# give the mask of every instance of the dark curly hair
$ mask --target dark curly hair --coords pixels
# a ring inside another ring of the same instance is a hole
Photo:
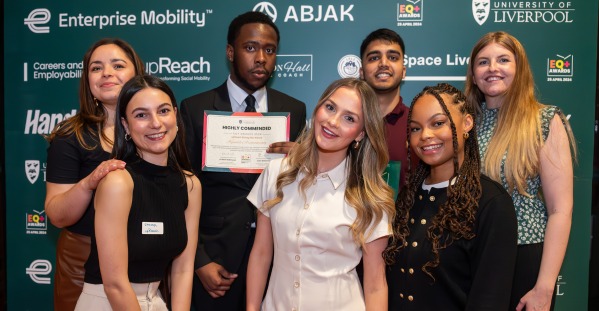
[[[417,101],[422,95],[431,95],[435,97],[449,119],[453,138],[453,154],[454,174],[452,178],[456,182],[450,182],[447,189],[447,201],[440,205],[438,213],[434,216],[428,229],[427,236],[432,245],[433,258],[423,266],[422,270],[434,280],[431,270],[439,265],[439,250],[447,247],[456,240],[474,238],[473,228],[479,200],[482,192],[480,182],[480,162],[475,123],[464,143],[464,160],[460,168],[458,161],[458,144],[456,128],[455,124],[442,95],[447,95],[452,99],[451,104],[457,105],[460,112],[464,115],[470,114],[476,123],[476,108],[475,103],[466,101],[466,97],[460,90],[446,83],[441,83],[437,85],[425,87],[413,100],[408,115],[408,125],[412,118],[412,112]],[[408,183],[402,189],[396,201],[396,213],[393,223],[393,234],[389,244],[383,255],[387,264],[393,264],[398,253],[403,247],[410,233],[408,226],[411,208],[414,204],[416,192],[430,173],[430,166],[421,161],[414,171],[411,170],[411,151],[408,146]],[[408,128],[408,142],[411,133]]]

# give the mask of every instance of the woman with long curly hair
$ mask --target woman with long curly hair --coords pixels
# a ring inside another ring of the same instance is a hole
[[[248,198],[258,209],[258,217],[256,237],[249,259],[247,289],[247,310],[357,310],[387,310],[387,286],[385,280],[385,264],[381,254],[387,245],[390,232],[389,220],[393,217],[392,190],[381,177],[388,160],[383,121],[375,93],[365,82],[357,79],[342,79],[334,82],[325,90],[313,112],[311,126],[301,136],[287,158],[272,161],[260,176]],[[363,257],[364,283],[363,290],[355,268]],[[263,295],[274,253],[274,258],[267,293]]]
[[[536,97],[533,77],[524,48],[516,38],[502,31],[485,34],[475,45],[472,51],[468,68],[465,93],[470,100],[482,109],[481,121],[478,125],[480,151],[482,162],[482,172],[503,185],[512,196],[518,219],[518,254],[511,301],[510,310],[537,310],[544,311],[552,309],[556,282],[565,254],[570,233],[573,205],[573,162],[576,158],[575,141],[568,121],[558,107],[540,104]]]
[[[499,184],[481,174],[474,115],[477,107],[465,100],[464,94],[450,84],[440,84],[433,87],[427,87],[414,98],[408,116],[408,145],[420,159],[420,163],[410,175],[408,184],[402,190],[396,202],[396,216],[393,223],[393,237],[383,256],[389,264],[387,275],[389,286],[389,310],[507,310],[516,254],[516,218],[510,196]]]

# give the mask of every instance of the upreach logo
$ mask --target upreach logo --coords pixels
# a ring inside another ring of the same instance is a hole
[[[277,63],[274,70],[274,74],[279,78],[305,79],[311,81],[313,77],[312,75],[313,71],[313,55],[309,54],[303,55],[300,54],[296,55],[277,55]]]
[[[277,10],[276,8],[272,3],[268,2],[260,2],[254,6],[253,11],[260,12],[270,17],[273,21],[274,22],[276,22],[277,16]]]
[[[350,54],[342,57],[339,62],[337,67],[339,75],[343,78],[359,78],[359,68],[361,68],[361,61],[359,57],[355,55]]]
[[[547,73],[548,81],[557,82],[571,82],[574,74],[574,57],[572,54],[565,56],[559,55],[558,53],[555,57],[551,57],[547,59]]]
[[[483,25],[487,19],[489,15],[490,11],[490,0],[472,0],[472,12],[475,20],[479,25]]]
[[[566,1],[553,2],[547,1],[521,1],[499,0],[472,0],[472,10],[474,19],[479,25],[483,25],[486,21],[488,17],[492,17],[493,23],[574,23],[573,14],[575,10],[572,6],[572,1]]]
[[[45,209],[40,212],[36,210],[33,210],[33,213],[26,213],[26,234],[46,234],[47,226],[47,217],[43,214],[45,214]]]
[[[354,21],[354,18],[351,12],[354,7],[353,3],[347,6],[343,4],[338,6],[332,5],[301,5],[298,7],[292,5],[288,6],[283,22],[300,22],[304,23],[311,22],[326,22],[330,21],[335,22]],[[273,19],[273,22],[276,21],[278,13],[276,8],[271,2],[260,2],[254,6],[253,11],[261,12],[267,15]]]
[[[398,26],[421,26],[423,19],[423,8],[424,0],[406,0],[397,4],[397,18]]]
[[[43,113],[39,110],[28,110],[25,123],[24,134],[49,134],[53,130],[55,126],[63,120],[68,118],[76,114],[78,112],[73,108],[70,113],[60,114],[62,113]]]
[[[157,61],[150,61],[146,62],[145,69],[148,74],[157,75],[163,80],[168,81],[210,81],[210,76],[204,75],[202,74],[210,74],[211,70],[211,63],[202,57],[197,60],[191,61],[179,61],[173,60],[169,57],[159,57]]]
[[[24,24],[28,26],[31,31],[35,33],[50,33],[50,26],[40,26],[46,24],[50,21],[51,15],[50,10],[43,8],[38,8],[33,10],[29,13],[28,17],[24,19]]]
[[[49,275],[52,270],[52,265],[49,260],[41,259],[35,259],[26,270],[25,273],[28,274],[33,281],[38,284],[51,284],[51,277],[43,277]]]

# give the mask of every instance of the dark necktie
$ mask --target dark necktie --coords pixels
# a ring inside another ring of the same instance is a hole
[[[255,104],[256,100],[254,96],[250,94],[250,95],[247,96],[245,100],[246,106],[245,112],[256,112]]]

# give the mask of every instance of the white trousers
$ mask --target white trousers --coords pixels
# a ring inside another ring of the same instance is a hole
[[[78,299],[75,311],[112,311],[109,301],[105,293],[103,284],[94,284],[84,283],[82,294]],[[142,311],[168,311],[165,303],[158,289],[160,282],[154,282],[150,283],[130,283],[136,295]]]

